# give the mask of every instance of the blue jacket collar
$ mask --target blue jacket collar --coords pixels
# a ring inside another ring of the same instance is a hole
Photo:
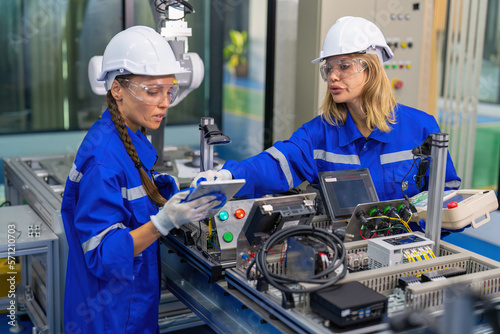
[[[360,138],[365,138],[360,132],[355,124],[353,119],[348,109],[345,123],[339,127],[339,146],[343,147],[348,145]],[[392,136],[391,132],[388,133],[380,131],[377,127],[372,132],[368,138],[374,140],[376,140],[380,142],[387,143],[392,140]]]
[[[150,171],[153,167],[157,160],[158,156],[156,151],[152,145],[143,133],[139,130],[135,133],[127,126],[128,133],[135,148],[137,152],[138,156],[146,170]],[[101,118],[112,127],[114,132],[119,135],[118,131],[111,118],[110,111],[106,109]]]

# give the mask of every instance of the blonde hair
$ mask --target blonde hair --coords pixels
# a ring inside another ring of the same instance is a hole
[[[112,95],[111,90],[108,90],[106,98],[107,98],[108,109],[111,115],[111,117],[119,133],[120,138],[135,166],[139,172],[142,184],[148,197],[159,206],[163,206],[167,201],[159,192],[156,186],[146,173],[142,167],[142,163],[140,160],[126,128],[125,121],[118,109],[115,98]],[[141,132],[146,136],[146,128],[141,127]]]
[[[389,133],[391,129],[389,124],[396,124],[394,112],[396,105],[396,100],[387,76],[378,57],[372,54],[357,54],[356,58],[362,59],[368,65],[364,72],[366,75],[365,84],[361,93],[362,109],[366,115],[366,124],[371,131],[376,127],[381,131]],[[345,103],[341,103],[337,104],[333,99],[328,89],[326,95],[320,108],[320,115],[330,124],[336,126],[345,122],[347,113],[347,107]]]

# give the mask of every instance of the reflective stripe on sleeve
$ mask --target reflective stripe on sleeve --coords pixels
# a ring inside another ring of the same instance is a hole
[[[355,155],[347,155],[337,154],[329,152],[322,150],[314,150],[314,159],[324,160],[324,161],[332,163],[347,164],[356,165],[360,165],[360,160],[359,156]]]
[[[112,230],[118,228],[124,229],[127,227],[121,223],[117,223],[107,228],[101,232],[97,235],[91,238],[82,244],[82,247],[84,254],[87,252],[92,250],[96,248],[100,243],[107,233]]]
[[[83,174],[78,171],[75,163],[74,162],[69,173],[69,177],[70,181],[77,183],[79,183],[83,175]]]
[[[408,151],[403,151],[385,154],[380,155],[380,161],[382,165],[392,163],[410,160],[413,160],[413,155],[412,150],[406,150]]]
[[[127,201],[131,201],[137,199],[138,199],[147,195],[143,186],[142,185],[140,186],[128,189],[124,187],[121,188],[123,198],[129,200]]]
[[[267,154],[268,153],[279,162],[281,169],[286,178],[290,190],[291,189],[293,188],[293,179],[292,175],[288,161],[282,152],[281,152],[273,146],[266,150]]]

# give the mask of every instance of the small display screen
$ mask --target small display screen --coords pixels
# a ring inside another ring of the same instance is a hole
[[[370,175],[368,169],[356,169],[354,170],[349,170],[326,172],[319,173],[320,180],[323,199],[331,217],[332,218],[341,218],[351,216],[358,204],[373,202],[377,202],[378,198]]]
[[[340,180],[332,183],[333,189],[336,195],[339,207],[342,208],[347,208],[354,207],[360,203],[370,202],[370,198],[363,179],[352,179],[350,180]]]
[[[459,203],[472,196],[474,195],[472,194],[458,194],[444,201],[443,202],[443,208],[445,209],[447,208],[447,204],[451,202],[455,202]]]

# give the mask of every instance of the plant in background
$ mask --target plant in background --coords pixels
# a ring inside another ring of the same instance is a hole
[[[231,44],[226,45],[223,50],[224,58],[228,60],[228,69],[230,73],[235,75],[238,77],[243,77],[247,75],[248,71],[248,62],[246,57],[247,47],[248,49],[247,31],[230,30],[229,35],[231,40]]]

